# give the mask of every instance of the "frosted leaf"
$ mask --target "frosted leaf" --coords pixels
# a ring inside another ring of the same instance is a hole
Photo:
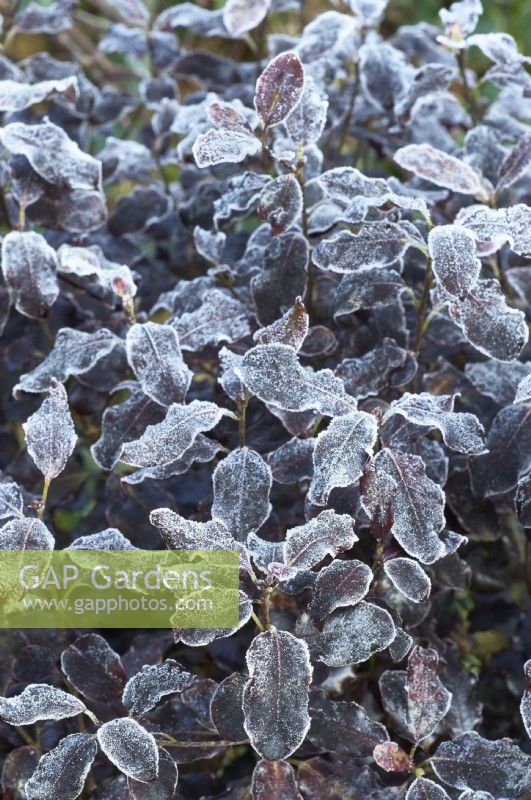
[[[270,7],[270,0],[226,0],[223,12],[223,21],[228,31],[234,36],[239,37],[258,26],[266,16]]]
[[[243,726],[244,720],[242,705],[243,690],[248,677],[238,672],[234,672],[219,683],[213,695],[210,704],[210,716],[219,735],[224,739],[230,741],[241,741],[246,739],[246,733]]]
[[[528,660],[524,665],[524,673],[525,685],[523,694],[520,705],[520,711],[525,728],[529,737],[531,737],[531,660]]]
[[[305,295],[307,283],[309,250],[306,238],[297,232],[290,231],[274,237],[265,249],[263,257],[263,269],[251,279],[251,291],[259,322],[264,325],[270,324],[274,321],[293,305],[297,297]]]
[[[149,517],[151,524],[160,530],[165,543],[169,549],[177,550],[181,549],[186,550],[192,549],[207,550],[216,549],[223,550],[236,548],[236,542],[221,522],[214,520],[207,522],[198,522],[189,520],[166,508],[152,510]]]
[[[287,131],[292,141],[303,148],[315,143],[319,140],[325,127],[328,107],[328,101],[323,95],[322,91],[310,76],[306,76],[303,93],[300,101],[284,120]]]
[[[4,236],[1,249],[2,269],[6,284],[14,295],[16,308],[21,313],[31,318],[41,318],[47,316],[59,293],[56,274],[57,268],[57,257],[55,251],[40,234],[33,232],[17,232],[13,231]]]
[[[512,361],[519,356],[529,337],[528,330],[523,312],[508,305],[504,294],[497,279],[479,280],[463,301],[443,295],[442,299],[447,303],[449,315],[461,329],[468,340],[477,350],[492,358],[502,361]]]
[[[0,521],[14,517],[23,517],[23,512],[24,500],[23,495],[18,485],[14,481],[8,480],[0,481]]]
[[[401,628],[397,628],[396,636],[395,638],[389,647],[389,653],[393,661],[396,662],[402,661],[411,649],[413,645],[413,638]]]
[[[507,241],[513,251],[520,255],[531,255],[531,208],[523,204],[519,204],[506,208],[495,209],[479,205],[474,205],[460,212],[456,220],[457,223],[472,231],[476,238],[483,246],[486,242],[490,247],[491,252],[495,252]]]
[[[270,180],[270,176],[247,171],[230,179],[227,184],[227,188],[222,197],[214,202],[214,221],[216,225],[220,222],[233,218],[247,215],[251,210],[255,208],[258,197],[262,189]]]
[[[515,487],[521,474],[525,473],[531,465],[530,457],[531,451],[531,404],[515,404],[502,409],[493,420],[486,441],[487,453],[471,460],[469,465],[472,489],[477,496],[486,497],[507,492]]]
[[[444,8],[439,11],[440,18],[445,28],[447,36],[453,41],[459,42],[473,32],[483,11],[481,0],[458,0],[451,5],[449,9]]]
[[[171,325],[178,333],[180,345],[183,350],[199,351],[210,345],[216,345],[222,342],[232,342],[245,337],[250,333],[249,321],[250,313],[242,303],[228,293],[220,289],[213,289],[204,298],[199,308],[183,313],[172,321]]]
[[[33,105],[54,97],[61,96],[70,102],[75,102],[78,98],[79,92],[77,78],[74,76],[66,78],[43,81],[30,85],[11,80],[0,80],[0,111],[19,112]]]
[[[298,790],[295,772],[292,766],[287,761],[272,761],[260,760],[256,765],[252,774],[251,795],[252,800],[303,800],[302,796]]]
[[[122,342],[105,327],[93,333],[87,333],[69,328],[62,328],[57,333],[54,347],[47,357],[32,371],[21,376],[20,381],[14,388],[13,392],[16,397],[21,391],[39,393],[49,389],[53,378],[63,382],[71,375],[81,375],[91,370],[100,359],[107,355],[117,346],[123,346]]]
[[[111,470],[120,459],[121,450],[125,442],[134,440],[143,434],[148,425],[160,422],[164,417],[164,409],[157,403],[145,395],[138,385],[133,384],[130,396],[120,404],[110,405],[103,414],[100,438],[91,447],[92,456],[98,465],[107,470]]]
[[[37,467],[43,475],[50,479],[56,478],[63,470],[75,447],[77,439],[72,418],[69,410],[67,394],[62,384],[55,380],[49,390],[49,395],[43,402],[39,408],[23,425],[28,452]]]
[[[521,381],[518,385],[514,399],[514,403],[522,403],[531,401],[531,374],[529,374],[521,380]]]
[[[276,343],[288,345],[297,351],[301,348],[309,330],[309,317],[301,297],[297,297],[292,308],[285,312],[282,317],[266,327],[260,329],[253,334],[253,340],[260,344],[271,344]]]
[[[327,504],[330,493],[335,487],[347,487],[357,482],[361,475],[366,462],[372,454],[377,437],[377,424],[374,416],[360,411],[355,411],[348,414],[332,419],[327,429],[321,432],[317,438],[313,455],[314,473],[307,497],[311,503],[322,506]]]
[[[307,644],[286,631],[280,631],[273,628],[256,636],[247,650],[246,661],[250,677],[243,690],[244,727],[254,749],[266,760],[275,761],[289,757],[302,743],[310,726],[310,718],[308,713],[309,687],[312,675]]]
[[[415,362],[409,359],[408,353],[403,349],[397,346],[393,339],[383,339],[382,343],[369,352],[359,358],[345,359],[339,364],[336,370],[336,375],[342,379],[349,394],[359,399],[379,394],[384,389],[389,386],[397,386],[409,382],[416,368]],[[411,364],[411,370],[407,367]]]
[[[485,791],[481,791],[465,790],[459,796],[459,800],[496,800],[490,793]]]
[[[362,562],[355,560],[336,560],[319,571],[308,610],[309,615],[315,625],[320,627],[332,612],[339,608],[354,606],[363,599],[368,592],[373,577],[371,569]]]
[[[238,101],[232,103],[226,103],[218,100],[209,104],[206,110],[209,117],[216,127],[223,128],[229,130],[251,132],[251,124],[254,128],[256,123],[255,114],[245,107]]]
[[[150,14],[146,6],[142,0],[117,0],[114,6],[115,10],[119,15],[123,19],[131,26],[143,28],[147,26],[149,22]]]
[[[301,569],[310,568],[322,561],[328,555],[334,557],[340,552],[351,549],[358,538],[354,532],[353,520],[348,514],[339,515],[332,510],[325,510],[305,524],[287,530],[284,545],[284,563],[289,566],[295,566]]]
[[[433,147],[429,143],[406,145],[394,153],[394,161],[403,168],[432,183],[462,194],[471,195],[484,202],[488,202],[491,192],[491,188],[486,180],[469,165],[457,158]]]
[[[271,565],[282,562],[283,558],[283,542],[273,541],[275,542],[268,541],[261,538],[254,533],[248,535],[247,548],[254,564],[261,570],[267,573]]]
[[[232,451],[226,458],[220,461],[213,474],[213,487],[214,497],[211,512],[212,518],[220,520],[239,542],[245,542],[248,533],[257,531],[268,518],[272,509],[269,499],[272,483],[271,469],[257,452],[247,447],[243,447]]]
[[[120,531],[115,528],[109,528],[99,532],[76,538],[71,543],[66,549],[71,550],[134,550],[136,549],[127,538],[122,535]]]
[[[421,777],[417,777],[411,784],[406,794],[405,800],[450,800],[449,796],[445,790],[440,785],[429,779]]]
[[[162,698],[168,695],[181,692],[192,684],[195,679],[192,674],[184,670],[178,662],[171,658],[164,660],[161,664],[151,665],[146,665],[128,681],[124,689],[122,699],[123,704],[130,714],[137,715],[142,715],[153,709]]]
[[[174,800],[178,779],[178,769],[176,763],[166,750],[159,748],[159,764],[158,775],[155,781],[148,783],[137,781],[131,778],[127,778],[127,786],[131,800]]]
[[[324,624],[321,632],[317,638],[317,644],[320,652],[319,659],[329,666],[337,667],[364,662],[377,652],[384,650],[395,639],[396,631],[392,618],[387,610],[363,600],[352,608],[337,611],[329,617]]]
[[[426,564],[431,564],[444,555],[444,546],[439,536],[445,525],[444,510],[445,499],[442,489],[426,475],[425,465],[419,456],[385,448],[377,453],[364,479],[362,498],[362,504],[374,523],[389,517],[391,521],[390,530],[395,538],[407,553]]]
[[[428,599],[431,589],[431,582],[428,576],[419,564],[415,561],[411,559],[403,557],[398,557],[384,562],[384,571],[395,587],[406,597],[413,602],[418,603],[423,602]]]
[[[314,181],[324,195],[323,199],[328,199],[344,211],[341,215],[351,221],[358,221],[364,218],[368,210],[373,207],[378,208],[389,204],[406,210],[419,211],[428,221],[430,217],[426,202],[423,198],[413,197],[406,194],[400,194],[395,191],[396,184],[381,178],[368,177],[356,168],[348,167],[338,167],[325,172]]]
[[[355,400],[347,396],[342,381],[334,376],[331,370],[326,369],[315,372],[309,368],[303,368],[299,363],[296,352],[290,346],[277,344],[255,346],[244,355],[238,372],[249,391],[264,402],[288,411],[318,410],[322,415],[333,416],[355,410]]]
[[[61,669],[68,680],[74,687],[78,691],[90,700],[97,702],[110,702],[118,697],[121,693],[126,680],[126,674],[120,658],[103,637],[97,634],[91,633],[80,637],[63,651],[61,655]]]
[[[398,273],[391,269],[385,269],[378,267],[363,267],[355,272],[344,275],[336,291],[336,304],[334,314],[335,318],[354,313],[361,308],[379,308],[392,305],[397,301],[404,288],[404,282]]]
[[[222,347],[218,355],[221,374],[218,380],[224,391],[232,400],[236,401],[243,400],[246,390],[236,370],[241,366],[242,356],[229,350],[225,347]]]
[[[24,796],[29,800],[55,800],[59,797],[63,800],[75,800],[82,792],[89,771],[98,751],[97,743],[94,736],[84,733],[79,733],[65,736],[55,748],[42,756],[35,771],[26,784],[24,790]]]
[[[183,27],[203,36],[221,36],[229,38],[229,34],[223,23],[222,10],[212,10],[198,6],[191,2],[185,2],[165,9],[158,15],[153,25],[154,30],[163,31],[173,30]]]
[[[407,85],[407,74],[410,69],[406,63],[403,53],[385,41],[372,42],[369,38],[362,46],[359,51],[359,66],[360,82],[364,93],[369,100],[380,109],[390,112],[398,98],[404,93]]]
[[[104,724],[97,730],[97,739],[102,750],[112,763],[127,776],[140,781],[147,782],[155,780],[158,774],[159,753],[154,737],[137,722],[129,718],[118,718]]]
[[[255,93],[255,107],[261,119],[264,129],[276,125],[284,120],[300,101],[304,86],[304,69],[298,55],[293,52],[288,51],[279,54],[266,67],[257,81]]]
[[[435,650],[415,647],[408,658],[406,677],[407,713],[408,727],[416,744],[431,734],[448,712],[453,695],[444,687],[437,674],[439,659]]]
[[[502,32],[492,32],[483,34],[475,34],[467,38],[467,46],[477,46],[493,63],[511,67],[526,60],[522,57],[519,53],[515,39],[510,34]]]
[[[253,156],[260,152],[261,146],[259,139],[244,130],[238,130],[222,128],[211,128],[197,137],[192,148],[193,156],[198,167],[203,168],[224,163],[238,163],[243,161],[249,156]]]
[[[41,124],[29,125],[19,122],[14,122],[0,129],[0,141],[10,153],[25,156],[37,174],[49,183],[64,185],[72,190],[101,190],[101,163],[81,150],[60,127],[48,121]]]
[[[177,334],[171,326],[147,322],[143,324],[135,324],[128,329],[126,340],[126,351],[128,361],[145,394],[163,406],[183,402],[192,379],[192,373],[183,360]]]
[[[496,741],[486,740],[473,730],[462,734],[452,741],[446,741],[440,744],[430,762],[437,776],[447,784],[458,789],[467,789],[491,792],[495,797],[516,798],[528,791],[531,774],[531,756],[527,755],[507,738]]]
[[[454,67],[444,63],[426,63],[416,69],[411,81],[404,93],[395,104],[394,113],[398,121],[403,124],[409,122],[418,100],[432,93],[443,90],[456,78],[457,71]]]
[[[531,165],[531,133],[525,133],[518,141],[516,145],[510,153],[505,158],[500,167],[498,175],[498,182],[496,188],[497,193],[511,186],[528,172]]]
[[[506,363],[493,360],[482,362],[465,364],[465,376],[482,395],[489,397],[502,407],[514,401],[518,385],[527,375],[531,374],[531,364],[517,361]]]
[[[408,726],[407,713],[407,694],[406,690],[407,676],[405,670],[386,670],[382,674],[379,680],[379,686],[383,708],[392,721],[392,725],[395,731],[403,738],[412,742],[412,736]]]
[[[0,718],[12,725],[29,725],[42,720],[59,720],[78,715],[87,710],[85,704],[75,696],[47,684],[29,684],[20,694],[8,698],[0,697]]]
[[[315,443],[315,439],[301,439],[294,437],[274,451],[268,454],[267,461],[271,469],[273,478],[277,482],[283,484],[297,483],[311,478],[313,473],[313,451]]]
[[[239,598],[239,622],[237,627],[232,629],[226,628],[219,628],[209,629],[205,628],[191,629],[173,629],[173,633],[175,642],[181,642],[186,645],[192,647],[202,647],[214,641],[232,636],[235,633],[239,630],[250,620],[253,607],[252,602],[244,591],[240,591]]]
[[[453,450],[470,455],[476,455],[486,452],[484,438],[485,433],[483,427],[475,415],[465,412],[455,412],[453,409],[456,395],[441,395],[435,396],[425,392],[418,394],[413,394],[406,392],[399,399],[392,402],[384,417],[384,421],[397,414],[403,417],[413,424],[426,427],[430,429],[437,428],[441,433],[445,444]]]
[[[225,412],[213,403],[195,400],[187,405],[173,404],[169,406],[165,419],[160,423],[148,426],[140,438],[130,442],[126,442],[123,447],[120,459],[125,463],[140,467],[149,467],[162,465],[170,463],[181,457],[192,443],[199,433],[210,430],[217,425]]]
[[[221,444],[201,434],[199,434],[190,446],[179,459],[164,465],[157,467],[150,467],[138,470],[127,476],[122,477],[121,481],[130,485],[141,483],[146,479],[159,480],[165,480],[176,475],[180,475],[186,473],[194,463],[206,463],[214,459],[217,454],[224,449]]]
[[[412,242],[407,230],[399,224],[387,222],[367,223],[361,226],[355,234],[345,230],[335,233],[329,238],[322,240],[313,251],[312,259],[315,265],[320,269],[338,273],[347,274],[356,270],[373,266],[380,267],[388,266],[403,256],[406,250]]]
[[[293,174],[279,176],[268,183],[260,194],[257,207],[258,216],[270,223],[274,236],[292,227],[299,219],[302,211],[303,202],[302,191],[298,181]]]
[[[432,260],[432,268],[438,282],[449,294],[463,298],[476,283],[481,269],[481,262],[476,256],[476,245],[474,237],[468,230],[455,225],[443,225],[432,229],[429,234],[428,241],[429,252]]]
[[[197,251],[203,258],[213,264],[218,264],[221,260],[226,241],[226,234],[221,231],[216,232],[205,230],[196,224],[193,232],[194,244]]]
[[[352,701],[338,701],[332,700],[322,691],[317,691],[312,694],[310,705],[311,725],[308,736],[311,742],[323,750],[347,755],[357,758],[363,758],[370,757],[376,744],[386,741],[388,737],[387,731],[382,724],[371,719],[362,706]]]
[[[50,5],[44,6],[36,2],[30,2],[24,8],[17,12],[14,21],[13,31],[18,30],[27,33],[46,33],[55,34],[69,29],[72,25],[72,15],[73,5],[72,0],[57,0]]]
[[[348,0],[348,3],[353,13],[363,21],[363,23],[371,27],[375,27],[383,16],[386,8],[388,4],[388,0]]]
[[[6,523],[0,530],[0,550],[53,550],[55,546],[55,542],[54,538],[42,521],[36,518],[23,518],[17,519],[13,519]]]
[[[412,763],[407,753],[395,742],[389,741],[376,745],[373,752],[374,759],[377,765],[388,772],[394,772],[398,773],[409,772],[412,767]]]
[[[132,273],[128,266],[108,260],[99,246],[95,245],[88,247],[75,247],[64,243],[57,251],[58,263],[57,269],[60,274],[67,275],[73,275],[79,278],[93,280],[105,290],[114,294],[126,295],[133,298],[136,294],[137,290]]]

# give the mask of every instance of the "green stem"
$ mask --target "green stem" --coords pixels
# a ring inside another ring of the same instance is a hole
[[[466,67],[465,50],[458,50],[458,60],[460,73],[464,92],[464,96],[474,124],[475,126],[480,121],[480,115],[473,89],[469,84],[466,72]]]
[[[433,275],[431,258],[428,258],[426,266],[426,270],[422,295],[419,307],[418,317],[418,321],[413,352],[416,357],[419,354],[422,341],[422,337],[425,329],[426,315],[426,311],[429,298],[429,293]]]

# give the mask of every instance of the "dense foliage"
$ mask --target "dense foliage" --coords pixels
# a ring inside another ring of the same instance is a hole
[[[50,5],[14,4],[5,15],[0,73],[2,223],[1,347],[2,389],[0,549],[232,548],[241,551],[239,630],[0,631],[0,748],[4,800],[173,800],[222,797],[237,800],[501,800],[531,793],[531,561],[531,369],[528,328],[531,305],[531,79],[526,58],[507,33],[476,33],[481,0],[463,0],[440,12],[440,25],[406,24],[384,37],[385,0],[350,0],[309,18],[295,0],[230,0],[218,11],[187,2],[156,11],[139,0],[77,6],[74,0],[57,0]]]

